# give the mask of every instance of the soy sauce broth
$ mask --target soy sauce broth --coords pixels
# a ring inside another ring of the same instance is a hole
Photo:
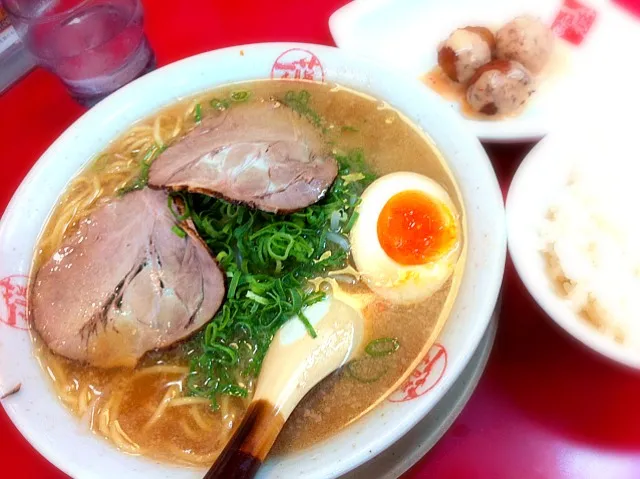
[[[136,369],[101,370],[56,356],[35,336],[38,357],[52,382],[56,393],[71,411],[86,420],[93,431],[109,439],[126,452],[145,455],[171,462],[200,466],[210,464],[241,419],[249,399],[228,398],[220,410],[213,410],[203,401],[178,407],[169,407],[148,426],[159,406],[174,387],[176,399],[185,395],[179,374],[161,374],[131,378],[148,368],[159,367],[188,368],[190,350],[188,342],[167,350],[149,353]],[[465,247],[452,278],[434,295],[423,303],[410,306],[397,306],[378,298],[363,311],[367,322],[367,342],[379,338],[395,338],[400,345],[395,353],[365,361],[362,372],[370,381],[355,379],[346,368],[336,372],[312,390],[295,410],[277,441],[273,453],[279,454],[302,449],[327,438],[364,414],[385,398],[420,361],[435,339],[449,314],[460,281]],[[379,176],[396,171],[412,171],[431,177],[448,191],[464,221],[464,210],[457,186],[445,162],[431,141],[388,104],[337,85],[285,80],[266,80],[225,86],[197,95],[201,117],[217,113],[208,100],[215,98],[228,98],[233,91],[250,91],[250,103],[284,97],[288,91],[308,91],[312,110],[324,119],[325,138],[337,152],[347,152],[357,148],[363,151],[367,165]],[[168,132],[178,116],[184,117],[180,138],[195,126],[194,98],[186,98],[131,127],[152,126],[160,115]],[[33,270],[58,247],[45,240],[61,220],[65,206],[81,193],[70,188],[48,222]],[[105,178],[99,202],[116,194],[123,178],[135,177],[138,162],[129,161],[131,171],[119,169],[118,183]],[[105,156],[101,155],[78,176],[100,175],[104,168]],[[126,133],[106,148],[105,153],[126,155]],[[354,294],[368,291],[364,284],[342,285],[345,292]],[[117,410],[111,411],[105,427],[104,413],[116,404]],[[114,413],[118,422],[115,428]]]

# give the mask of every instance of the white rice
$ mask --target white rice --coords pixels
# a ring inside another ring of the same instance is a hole
[[[616,159],[616,154],[591,159],[584,159],[574,171],[568,185],[560,193],[541,229],[542,249],[548,261],[551,277],[558,284],[561,295],[565,296],[574,310],[582,315],[606,335],[640,352],[640,160],[626,154],[624,158]]]

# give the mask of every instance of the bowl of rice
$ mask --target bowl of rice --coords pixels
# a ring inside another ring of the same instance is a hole
[[[629,155],[636,149],[634,134],[624,127],[604,128],[598,123],[586,128],[577,128],[548,136],[535,147],[519,167],[509,191],[506,210],[509,250],[517,271],[532,296],[550,318],[572,336],[596,352],[626,366],[640,369],[640,215],[636,212],[640,201],[640,162]]]

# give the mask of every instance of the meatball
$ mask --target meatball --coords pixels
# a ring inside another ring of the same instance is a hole
[[[506,60],[494,60],[478,69],[471,80],[467,92],[467,101],[473,110],[488,115],[507,115],[515,112],[525,103],[534,91],[534,83],[530,72],[518,62]]]
[[[495,35],[496,47],[496,55],[498,59],[513,60],[520,63],[533,73],[539,73],[548,61],[553,48],[554,39],[552,31],[537,18],[526,15],[518,17],[504,25]]]
[[[470,79],[479,67],[491,61],[495,42],[494,37],[491,31],[483,27],[465,27],[454,31],[445,41],[440,44],[438,51],[438,64],[451,80],[465,84]]]

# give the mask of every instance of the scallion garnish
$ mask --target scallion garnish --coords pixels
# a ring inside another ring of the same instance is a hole
[[[194,119],[196,123],[200,123],[202,119],[202,114],[200,102],[195,106]]]
[[[310,121],[315,127],[323,127],[324,119],[309,105],[310,96],[309,92],[305,90],[298,91],[300,92],[288,91],[285,95],[283,101],[286,105]]]
[[[168,197],[167,201],[169,209],[173,215],[177,222],[181,222],[185,220],[190,217],[190,212],[188,202],[184,201],[184,197],[179,193],[170,193]],[[180,213],[181,210],[184,213]]]
[[[296,316],[314,338],[316,332],[303,310],[326,297],[322,291],[309,291],[308,280],[347,266],[348,252],[344,245],[347,235],[357,216],[356,210],[362,192],[376,178],[366,169],[362,152],[356,149],[348,154],[335,154],[339,167],[339,174],[323,200],[291,215],[274,215],[200,194],[172,193],[167,202],[178,223],[189,220],[212,251],[226,274],[227,294],[226,301],[204,330],[189,341],[190,373],[185,380],[188,394],[209,398],[215,408],[221,395],[247,397],[246,378],[256,378],[273,336],[283,324]],[[313,110],[308,91],[288,92],[286,98],[293,107],[319,127],[325,121]],[[229,108],[232,102],[248,101],[250,92],[235,91],[227,98],[209,100],[214,109],[223,110]],[[150,156],[151,161],[159,152],[155,151]]]
[[[246,293],[246,297],[264,306],[269,305],[269,299],[266,298],[257,294],[252,291],[247,291]]]
[[[241,273],[238,271],[236,271],[230,275],[232,277],[227,293],[227,297],[232,299],[235,295],[235,293],[241,278]]]
[[[359,213],[358,212],[354,212],[354,213],[350,218],[343,230],[345,234],[348,234],[351,230],[357,219],[359,215]]]
[[[395,338],[384,337],[376,339],[369,342],[365,348],[365,352],[370,356],[375,357],[379,357],[386,356],[392,354],[398,350],[400,346],[399,341]]]
[[[317,336],[317,334],[315,330],[309,320],[304,314],[301,310],[298,314],[299,319],[302,321],[308,333],[311,337],[315,339]]]
[[[149,172],[152,163],[158,155],[166,149],[166,147],[162,147],[152,146],[145,154],[140,162],[140,169],[138,177],[133,180],[127,185],[116,192],[120,196],[129,192],[147,187]]]
[[[230,104],[229,100],[225,99],[219,99],[215,98],[211,100],[210,99],[210,104],[214,109],[219,110],[224,110],[229,108]]]
[[[176,225],[174,225],[171,229],[174,234],[181,238],[185,238],[186,237],[186,233],[183,229]]]
[[[230,96],[231,100],[235,102],[247,102],[251,95],[251,92],[242,90],[243,91],[233,91]]]
[[[381,362],[368,358],[354,359],[348,363],[345,368],[350,377],[364,383],[372,383],[382,378],[388,372],[388,366]]]

